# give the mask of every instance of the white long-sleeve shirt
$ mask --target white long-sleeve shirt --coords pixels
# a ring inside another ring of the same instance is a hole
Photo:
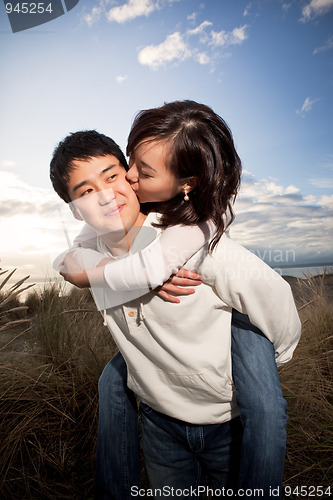
[[[169,227],[163,231],[151,227],[151,222],[157,222],[157,213],[148,215],[148,220],[134,240],[129,254],[123,255],[120,259],[113,256],[113,260],[105,266],[104,273],[105,280],[108,285],[108,293],[103,293],[95,288],[94,296],[97,306],[100,310],[122,304],[130,300],[141,296],[161,285],[181,268],[190,257],[211,240],[215,233],[215,225],[209,221],[190,226],[184,226],[178,225]],[[103,257],[100,252],[104,253],[109,251],[104,243],[89,226],[85,225],[83,229],[74,241],[74,256],[83,268],[89,269],[96,267]]]
[[[238,415],[231,370],[231,324],[232,308],[249,315],[250,320],[274,343],[277,363],[281,364],[290,360],[300,337],[300,322],[289,285],[280,276],[253,254],[224,235],[213,252],[209,255],[207,244],[187,261],[186,268],[202,274],[204,283],[198,287],[193,295],[184,296],[179,304],[166,303],[152,293],[117,306],[107,309],[107,323],[114,338],[127,363],[128,373],[128,386],[144,401],[156,410],[176,418],[195,424],[223,423]],[[102,240],[97,237],[97,247],[103,254],[107,250]],[[150,214],[142,229],[149,228],[155,214]],[[145,238],[136,242],[136,250],[140,250]],[[103,293],[108,294],[107,287]]]

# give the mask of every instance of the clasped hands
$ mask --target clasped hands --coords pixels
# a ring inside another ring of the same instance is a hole
[[[105,265],[113,259],[105,258],[100,261],[96,269],[86,271],[77,263],[70,251],[65,257],[59,267],[59,271],[66,281],[80,288],[84,288],[94,286],[104,286],[105,284],[103,273]],[[202,277],[193,271],[184,269],[180,269],[177,274],[173,275],[162,285],[154,289],[153,292],[165,301],[173,303],[180,303],[178,296],[190,295],[196,292],[193,287],[202,284]]]

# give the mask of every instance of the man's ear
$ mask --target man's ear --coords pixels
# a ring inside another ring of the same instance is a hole
[[[72,202],[70,203],[69,204],[70,210],[71,210],[73,215],[77,220],[82,221],[84,220],[81,216],[79,212],[76,207],[75,207],[73,202]]]
[[[187,192],[191,192],[197,185],[198,181],[198,177],[196,176],[192,176],[183,184],[182,189],[182,190],[186,190]]]

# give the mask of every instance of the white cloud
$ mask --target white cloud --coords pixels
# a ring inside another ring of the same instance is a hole
[[[83,15],[83,20],[89,25],[87,26],[91,26],[100,20],[103,10],[101,6],[99,7],[94,7],[90,12]]]
[[[1,167],[6,168],[10,168],[16,166],[16,162],[9,160],[3,160],[1,163]]]
[[[329,178],[314,178],[310,179],[310,184],[318,188],[329,189],[333,189],[333,178],[331,177]]]
[[[304,102],[301,108],[296,111],[297,113],[304,117],[306,113],[307,113],[312,110],[314,104],[320,100],[321,99],[317,98],[311,99],[311,97],[307,97]]]
[[[291,185],[286,188],[276,183],[276,181],[271,179],[262,179],[258,181],[251,175],[245,174],[242,178],[241,192],[243,199],[260,199],[260,203],[275,203],[283,198],[291,200],[299,200],[301,196],[299,188]]]
[[[230,39],[232,44],[237,43],[241,43],[247,39],[248,37],[246,31],[248,27],[247,25],[243,25],[243,26],[239,28],[235,28],[232,30]]]
[[[108,10],[107,9],[108,0],[99,0],[99,5],[93,8],[90,12],[83,15],[83,20],[90,26],[99,21],[103,14],[109,22],[113,21],[121,24],[141,16],[148,16],[156,10],[160,10],[169,4],[180,0],[129,0],[122,5],[116,6]]]
[[[216,32],[212,30],[211,35],[211,40],[210,44],[217,47],[235,45],[239,45],[243,43],[248,37],[246,31],[248,27],[247,25],[243,25],[242,27],[236,28],[229,32],[223,30],[219,32]]]
[[[147,16],[151,13],[158,8],[158,2],[151,0],[130,0],[123,5],[115,7],[111,9],[107,12],[107,19],[110,21],[115,21],[119,23],[123,23],[134,19],[139,16]]]
[[[187,30],[186,35],[190,37],[193,36],[198,36],[199,34],[199,39],[202,44],[206,44],[210,41],[210,36],[207,32],[207,28],[211,27],[214,24],[209,21],[205,20],[198,26],[196,28]]]
[[[243,14],[243,16],[247,16],[251,14],[249,12],[252,6],[252,5],[250,2],[245,8]]]
[[[310,20],[314,18],[325,14],[330,10],[333,8],[333,0],[311,0],[308,4],[303,7],[302,12],[301,21],[305,22]]]
[[[191,55],[191,52],[183,37],[179,32],[175,32],[167,37],[165,41],[156,46],[153,45],[147,46],[140,51],[138,55],[138,59],[140,64],[149,66],[151,69],[155,70],[167,63],[175,61],[183,61]]]
[[[286,12],[288,12],[289,8],[291,7],[292,3],[283,3],[282,5],[282,9]]]
[[[297,186],[282,187],[273,179],[257,179],[248,172],[244,172],[241,191],[235,207],[237,216],[231,227],[231,237],[253,250],[263,258],[265,249],[269,248],[274,259],[277,255],[294,255],[298,261],[314,260],[319,252],[323,259],[332,257],[333,203],[333,195],[317,197],[313,196],[303,197]],[[5,268],[9,266],[20,266],[20,278],[25,274],[31,274],[34,280],[42,279],[51,272],[51,264],[56,256],[67,247],[65,233],[65,229],[71,241],[78,232],[81,226],[72,216],[68,208],[55,194],[51,189],[36,188],[22,181],[18,176],[8,172],[0,172],[0,183],[2,187],[2,201],[0,213],[0,233],[7,236],[1,242],[1,266]]]
[[[193,22],[195,22],[197,15],[197,14],[198,13],[194,12],[192,14],[187,16],[187,20]]]
[[[285,190],[285,193],[288,194],[300,194],[300,189],[292,185],[288,186]]]
[[[116,79],[117,83],[121,84],[124,81],[128,79],[128,75],[117,75],[115,79]]]
[[[209,64],[216,55],[212,53],[212,48],[225,47],[232,45],[238,45],[244,42],[248,38],[246,33],[247,25],[234,29],[230,32],[222,31],[218,33],[212,30],[208,34],[206,30],[214,24],[206,20],[194,29],[190,29],[184,34],[176,32],[168,36],[165,41],[158,45],[149,45],[140,50],[138,57],[140,64],[149,66],[152,69],[156,70],[168,63],[176,61],[181,62],[190,57],[201,64]],[[201,44],[205,46],[208,50],[203,51],[190,44],[190,40],[194,35],[199,35]],[[212,55],[207,52],[209,49]]]
[[[217,32],[213,31],[212,30],[211,35],[212,39],[211,44],[217,46],[222,46],[227,44],[228,34],[224,31]]]
[[[327,169],[329,170],[333,170],[333,155],[327,155],[325,159],[324,160],[323,166]]]
[[[205,21],[200,24],[200,25],[195,28],[191,30],[189,30],[186,32],[190,35],[195,35],[203,33],[203,32],[207,27],[212,26],[212,23],[208,21]]]
[[[318,54],[316,53],[324,52],[333,48],[333,36],[329,38],[323,46],[316,48],[313,52],[313,54]]]
[[[247,33],[248,25],[237,27],[230,31],[222,31],[218,32],[211,29],[213,25],[212,21],[204,20],[201,24],[192,29],[188,29],[185,33],[175,32],[167,37],[164,42],[157,45],[149,45],[141,49],[138,54],[138,59],[140,64],[148,66],[155,70],[168,64],[175,61],[180,62],[190,57],[200,64],[208,64],[215,60],[219,55],[216,48],[225,47],[242,44],[248,37]],[[148,16],[156,10],[160,10],[168,5],[181,0],[129,0],[121,5],[114,6],[108,10],[107,5],[111,2],[107,0],[99,0],[99,4],[83,16],[83,20],[90,26],[99,21],[102,15],[106,17],[108,21],[113,21],[121,24],[141,16]],[[189,37],[199,36],[200,43],[206,46],[212,53],[215,48],[214,53],[210,54],[205,50],[201,50],[190,43]],[[193,12],[192,14],[187,16],[187,20],[193,25],[197,17],[197,12]],[[122,83],[122,76],[120,75],[115,78],[118,83]],[[225,57],[231,54],[224,54]]]
[[[72,218],[75,226],[75,220],[71,215],[69,209],[51,189],[36,188],[22,181],[18,175],[8,172],[0,172],[0,182],[2,189],[2,201],[0,209],[0,233],[7,236],[2,239],[1,250],[1,256],[26,253],[29,261],[29,254],[36,254],[45,253],[50,255],[66,247],[66,242],[62,219],[67,219],[60,216],[59,210],[63,207],[65,215],[68,212],[68,221],[64,222],[68,228],[68,232],[72,235]]]
[[[124,23],[132,20],[138,17],[143,16],[149,16],[153,11],[162,9],[164,6],[180,0],[128,0],[128,2],[122,5],[111,8],[106,14],[108,21],[114,21],[120,23]]]
[[[35,188],[23,182],[17,174],[10,172],[0,171],[1,199],[0,217],[5,211],[7,216],[11,216],[8,210],[8,204],[14,201],[14,215],[22,213],[20,210],[21,203],[29,203],[37,209],[40,202],[44,205],[44,201],[52,199],[54,203],[56,196],[49,190],[39,188]]]
[[[203,64],[208,64],[210,61],[210,57],[205,52],[201,52],[196,54],[195,53],[195,58],[199,63],[200,64],[205,65]]]
[[[333,195],[328,196],[326,195],[325,195],[320,198],[320,204],[323,206],[325,206],[333,210]]]
[[[312,204],[316,203],[316,197],[313,195],[309,195],[304,197],[304,203],[307,204]]]
[[[295,186],[284,187],[269,179],[257,180],[251,176],[244,174],[240,193],[235,205],[236,220],[231,227],[231,237],[249,248],[262,258],[275,265],[293,264],[290,260],[300,263],[304,262],[317,261],[319,255],[321,259],[333,260],[331,238],[333,227],[333,196],[323,196],[319,198],[314,196],[303,197],[299,189]]]

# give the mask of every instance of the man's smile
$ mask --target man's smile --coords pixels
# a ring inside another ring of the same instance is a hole
[[[122,205],[116,205],[112,207],[110,207],[104,215],[104,216],[108,217],[112,217],[113,216],[119,215],[123,208],[124,208],[125,204],[120,204]]]

